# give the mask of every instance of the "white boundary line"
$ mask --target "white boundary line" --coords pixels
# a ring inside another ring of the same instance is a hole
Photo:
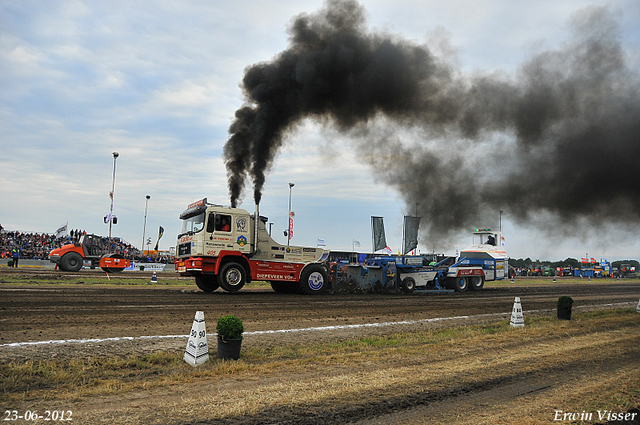
[[[424,323],[430,323],[454,320],[485,318],[511,315],[511,312],[506,313],[493,313],[435,318],[408,321],[388,322],[329,326],[289,329],[244,332],[244,335],[255,335],[304,332],[341,330],[348,329],[354,329],[374,327],[384,327],[398,325],[410,325]],[[6,347],[11,348],[27,346],[66,344],[78,344],[93,343],[158,339],[189,338],[189,335],[158,335],[156,336],[120,337],[85,339],[79,339],[57,340],[24,342],[0,344],[0,349]],[[635,305],[635,302],[624,302],[619,303],[579,306],[575,308],[610,307],[630,305]],[[530,313],[551,312],[556,309],[545,309],[543,310],[527,310],[522,313]],[[208,334],[207,337],[213,337],[217,334]]]

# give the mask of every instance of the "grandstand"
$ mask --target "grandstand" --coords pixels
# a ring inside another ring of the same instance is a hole
[[[62,237],[58,237],[54,234],[40,233],[35,233],[16,231],[7,231],[0,226],[0,258],[7,259],[12,257],[12,250],[17,247],[20,252],[20,259],[26,259],[47,260],[50,251],[66,244],[77,242],[82,234],[86,234],[86,231],[76,230],[71,230],[68,235]],[[112,237],[111,251],[121,254],[126,258],[133,260],[141,260],[145,261],[152,260],[141,254],[140,250],[120,238]],[[104,238],[105,245],[108,245],[108,238]]]

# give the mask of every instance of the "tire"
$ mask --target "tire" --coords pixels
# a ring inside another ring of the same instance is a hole
[[[304,268],[301,274],[299,285],[300,292],[303,294],[310,295],[320,294],[326,292],[329,284],[329,277],[327,272],[323,266],[319,264],[311,264]]]
[[[219,271],[218,278],[219,286],[227,292],[237,292],[246,284],[246,271],[240,264],[233,262],[229,262],[224,264],[223,264]]]
[[[414,279],[410,277],[408,277],[402,280],[402,288],[404,293],[411,293],[415,290],[416,284]]]
[[[482,290],[484,285],[484,277],[480,276],[473,276],[469,278],[470,282],[470,286],[469,284],[471,290],[478,291]]]
[[[111,268],[106,267],[102,267],[103,271],[107,273],[113,273],[122,272],[124,269],[124,267],[109,267]],[[102,258],[106,257],[111,258],[125,259],[124,258],[124,256],[120,254],[105,254]]]
[[[457,277],[453,279],[453,283],[454,281],[453,288],[456,292],[466,292],[468,288],[468,282],[467,278],[463,277]]]
[[[66,254],[61,258],[60,263],[60,267],[63,271],[72,272],[78,272],[82,267],[83,263],[83,259],[81,255],[75,252],[71,252]]]
[[[218,289],[219,285],[214,275],[208,275],[202,274],[195,277],[195,282],[199,289],[206,292],[212,292]]]

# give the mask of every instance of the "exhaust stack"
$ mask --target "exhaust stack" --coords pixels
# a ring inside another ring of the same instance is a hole
[[[257,251],[259,239],[259,224],[260,220],[259,211],[259,205],[257,202],[255,206],[254,225],[254,244],[253,253],[256,253]]]

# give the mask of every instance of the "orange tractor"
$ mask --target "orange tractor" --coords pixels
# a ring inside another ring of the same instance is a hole
[[[78,242],[65,245],[52,251],[49,255],[50,261],[57,264],[60,270],[70,272],[76,272],[80,270],[86,261],[90,262],[90,268],[101,267],[106,273],[119,272],[130,266],[130,260],[126,259],[120,254],[109,252],[109,239],[92,234],[82,234]]]

